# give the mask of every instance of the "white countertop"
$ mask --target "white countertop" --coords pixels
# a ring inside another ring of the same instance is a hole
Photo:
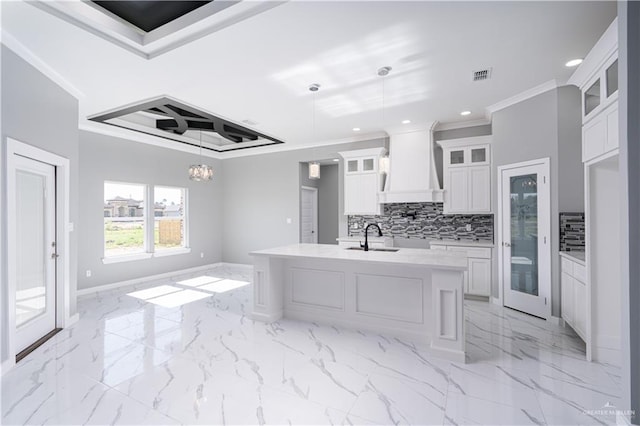
[[[370,262],[381,264],[401,264],[417,266],[431,266],[443,269],[454,269],[467,270],[467,257],[465,253],[437,250],[421,249],[399,248],[397,252],[389,252],[350,250],[336,245],[320,244],[293,244],[290,245],[251,252],[249,255],[288,258],[310,258],[332,260]]]
[[[564,251],[560,251],[560,255],[568,259],[569,260],[576,262],[584,266],[585,266],[585,252],[575,251],[569,251],[571,252]]]
[[[476,247],[480,247],[493,248],[495,245],[491,242],[471,240],[429,240],[429,245],[440,245],[455,246]]]

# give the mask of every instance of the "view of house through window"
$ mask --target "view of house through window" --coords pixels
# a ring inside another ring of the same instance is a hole
[[[156,186],[154,189],[154,245],[156,251],[185,246],[185,190],[181,188]]]
[[[186,189],[173,187],[153,187],[149,195],[154,198],[147,201],[147,185],[115,182],[104,182],[104,228],[105,258],[142,253],[150,253],[179,248],[186,247]],[[146,212],[147,206],[153,206],[153,221],[146,221],[147,216],[151,217],[151,212]]]
[[[115,256],[145,252],[145,195],[146,189],[145,185],[110,182],[104,182],[104,225],[105,257]]]

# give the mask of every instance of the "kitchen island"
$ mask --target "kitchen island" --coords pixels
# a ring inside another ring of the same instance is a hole
[[[463,274],[467,269],[467,256],[463,253],[421,249],[398,249],[379,251],[364,251],[332,245],[314,244],[295,244],[286,246],[251,252],[254,259],[254,288],[253,319],[271,323],[283,317],[338,325],[375,332],[409,340],[419,345],[428,346],[432,354],[460,362],[465,360],[464,316],[463,307]]]

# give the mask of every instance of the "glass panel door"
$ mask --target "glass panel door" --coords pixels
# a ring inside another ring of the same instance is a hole
[[[511,247],[511,289],[517,291],[538,296],[538,208],[537,175],[533,174],[510,177],[510,185],[511,213],[510,217],[511,239],[510,243]]]
[[[543,318],[549,318],[551,311],[551,245],[549,240],[551,219],[550,211],[549,164],[548,159],[542,159],[520,165],[502,166],[499,171],[500,179],[499,196],[501,203],[499,219],[500,239],[499,255],[500,271],[505,306]]]
[[[14,285],[11,289],[15,300],[14,310],[15,318],[16,353],[20,352],[53,330],[56,326],[55,281],[57,254],[55,231],[55,166],[21,156],[15,155],[10,171],[9,188],[10,228],[9,249],[10,279]]]
[[[16,225],[17,237],[16,244],[17,248],[16,289],[16,327],[20,327],[26,323],[44,314],[47,308],[45,295],[47,277],[45,252],[47,244],[52,242],[45,239],[46,230],[45,211],[44,206],[45,176],[26,171],[16,171]]]

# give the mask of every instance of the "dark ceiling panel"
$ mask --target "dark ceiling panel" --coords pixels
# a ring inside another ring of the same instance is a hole
[[[165,1],[145,0],[141,1],[127,0],[123,1],[115,0],[109,0],[107,1],[92,1],[96,4],[123,19],[138,28],[146,32],[152,31],[210,2],[211,1]]]

